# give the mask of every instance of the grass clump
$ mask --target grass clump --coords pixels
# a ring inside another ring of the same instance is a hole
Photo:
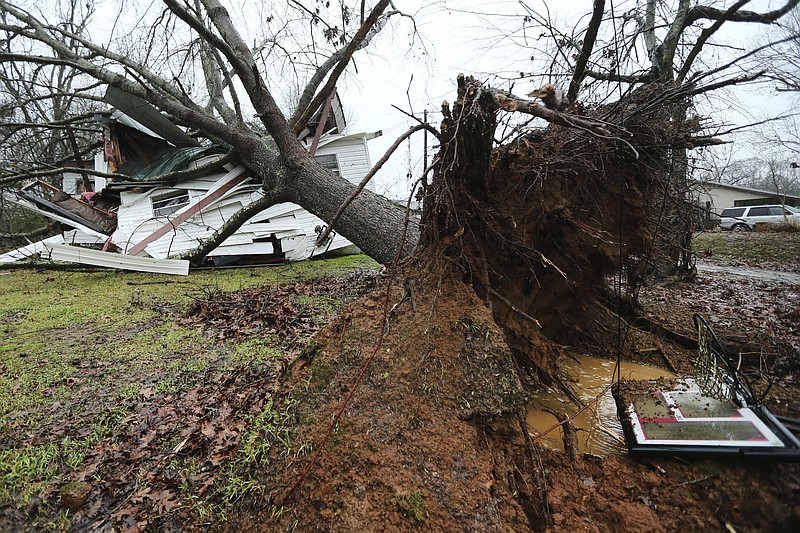
[[[396,497],[396,502],[401,512],[412,520],[417,525],[422,525],[427,520],[428,512],[428,505],[422,491],[418,489],[410,492],[401,492]]]

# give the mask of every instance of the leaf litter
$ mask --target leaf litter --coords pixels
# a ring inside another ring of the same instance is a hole
[[[229,506],[247,492],[230,487],[243,480],[247,490],[259,489],[249,482],[250,474],[274,443],[284,440],[277,425],[288,422],[281,413],[272,413],[275,392],[288,362],[296,356],[313,334],[346,304],[373,287],[378,276],[374,270],[360,270],[342,276],[309,279],[226,292],[206,289],[182,312],[159,305],[158,316],[143,325],[147,328],[170,322],[170,313],[178,314],[171,329],[192,327],[213,342],[180,348],[184,358],[219,357],[215,350],[230,357],[230,345],[254,339],[268,339],[275,357],[231,362],[222,358],[210,364],[199,376],[180,383],[181,370],[174,371],[177,387],[162,387],[164,377],[152,369],[152,357],[125,366],[125,382],[141,384],[127,396],[109,399],[101,393],[84,399],[83,405],[66,407],[58,400],[46,407],[59,422],[34,428],[24,424],[0,438],[0,489],[0,530],[22,524],[55,529],[139,531],[150,527],[163,531],[186,530],[186,524],[194,524],[198,531],[224,519]],[[44,448],[52,444],[61,449],[48,463],[49,471],[29,477],[36,487],[20,488],[13,483],[14,472],[3,464],[23,443]],[[79,376],[67,378],[66,385],[74,390],[103,378],[103,373],[114,369],[112,364],[90,355],[93,349],[102,349],[103,342],[94,338],[80,346],[87,351],[73,362]],[[86,503],[69,511],[60,489],[76,481],[90,488]],[[108,430],[100,430],[85,421],[95,419],[105,420]],[[247,442],[261,451],[250,456],[241,456]],[[80,455],[70,462],[63,450],[78,447]],[[270,423],[254,428],[254,423],[266,416]],[[23,421],[26,413],[16,413],[16,419]]]

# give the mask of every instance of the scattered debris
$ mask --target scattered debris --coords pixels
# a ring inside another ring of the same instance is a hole
[[[176,258],[193,251],[200,243],[209,239],[242,209],[263,199],[262,180],[217,147],[201,145],[139,98],[109,86],[105,100],[116,110],[96,116],[103,128],[104,150],[94,159],[95,171],[117,176],[113,179],[93,178],[93,190],[66,191],[38,179],[15,191],[4,192],[4,198],[73,229],[65,240],[72,248],[91,247],[123,256],[145,255],[154,259]],[[264,208],[206,254],[205,263],[217,266],[239,261],[246,256],[265,260],[299,261],[324,254],[353,252],[357,249],[346,239],[334,231],[317,246],[317,241],[326,223],[295,204],[281,203]],[[348,134],[339,99],[334,97],[333,110],[326,119],[317,114],[298,136],[319,162],[336,174],[357,184],[371,167],[366,143],[382,132]],[[29,245],[0,256],[0,262],[17,260],[42,251],[41,247]],[[59,260],[107,266],[93,255],[61,254]],[[121,259],[126,268],[152,272],[138,262],[129,263]],[[64,171],[64,186],[79,173]],[[325,123],[324,133],[316,127],[319,122]],[[78,179],[80,187],[89,186]]]

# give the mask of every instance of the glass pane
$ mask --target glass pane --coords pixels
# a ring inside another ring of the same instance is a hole
[[[763,434],[751,423],[747,421],[715,421],[711,422],[694,422],[672,423],[648,422],[642,423],[642,428],[648,440],[685,440],[708,441],[757,441],[766,440]]]

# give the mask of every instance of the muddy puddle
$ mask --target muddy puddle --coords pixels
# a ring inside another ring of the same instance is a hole
[[[603,456],[622,453],[626,450],[621,425],[617,416],[616,407],[609,387],[614,377],[615,361],[587,356],[578,357],[562,361],[563,372],[570,377],[572,389],[581,401],[590,405],[574,418],[580,451]],[[531,395],[527,416],[527,423],[533,439],[547,448],[563,451],[562,432],[554,415],[547,410],[560,412],[571,417],[580,409],[561,390],[546,390]],[[621,377],[625,380],[645,380],[677,377],[670,371],[656,367],[628,362],[622,362]]]

